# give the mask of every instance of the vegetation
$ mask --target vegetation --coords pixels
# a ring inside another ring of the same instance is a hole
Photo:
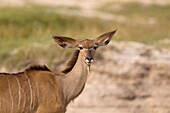
[[[52,40],[49,36],[54,35],[70,36],[79,39],[88,37],[93,38],[98,36],[101,34],[118,28],[118,32],[115,36],[115,40],[120,41],[120,40],[129,41],[138,41],[143,43],[152,44],[158,44],[160,40],[166,39],[170,38],[170,22],[169,24],[170,16],[169,14],[170,10],[170,5],[162,6],[153,5],[147,6],[142,5],[135,3],[133,4],[116,4],[119,6],[109,4],[109,8],[107,3],[95,10],[114,16],[112,17],[116,17],[112,19],[104,19],[97,17],[92,17],[70,14],[69,10],[70,11],[79,11],[79,8],[69,7],[56,7],[38,6],[30,5],[32,6],[14,7],[1,7],[0,10],[0,18],[0,58],[1,62],[0,67],[5,65],[7,67],[11,70],[14,66],[20,69],[24,67],[31,62],[37,59],[49,58],[57,63],[59,61],[55,57],[62,54],[54,51],[62,51],[62,49],[58,49],[58,46],[55,47]],[[66,11],[68,14],[61,13],[60,10]],[[68,50],[66,53],[61,53],[64,55],[70,53]],[[49,65],[52,64],[48,60]]]
[[[125,17],[125,21],[122,23],[117,23],[119,27],[121,30],[120,37],[117,37],[122,40],[126,40],[137,41],[149,44],[153,44],[158,42],[158,41],[166,38],[170,38],[170,25],[168,22],[170,18],[169,12],[170,10],[170,5],[162,5],[164,6],[158,5],[147,5],[135,3],[130,3],[132,4],[119,4],[119,9],[118,7],[116,11],[114,8],[115,8],[114,4],[111,6],[107,7],[108,4],[103,5],[99,10],[103,10],[106,12],[108,12],[116,15],[120,15],[124,17]]]

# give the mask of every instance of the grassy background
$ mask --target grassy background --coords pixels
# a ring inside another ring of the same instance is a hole
[[[136,3],[124,4],[113,4],[104,4],[95,10],[104,14],[111,15],[110,19],[104,19],[97,17],[86,17],[86,14],[79,15],[69,14],[72,11],[80,11],[81,9],[77,7],[59,7],[37,6],[33,5],[18,7],[1,7],[0,10],[0,62],[1,60],[0,68],[5,67],[9,70],[13,70],[22,69],[29,64],[38,62],[45,63],[52,66],[60,64],[64,59],[64,58],[70,54],[70,51],[61,52],[64,50],[55,45],[50,36],[53,35],[58,35],[74,37],[78,39],[87,38],[94,38],[104,33],[118,28],[118,31],[113,40],[122,41],[136,41],[148,44],[152,44],[160,46],[160,41],[170,38],[170,13],[170,5],[159,6],[157,5],[151,5],[147,6]],[[62,10],[68,12],[68,14],[62,14],[60,11]],[[169,45],[164,44],[163,47],[169,47]],[[63,60],[59,60],[59,56],[62,56]],[[99,15],[104,17],[108,15]]]

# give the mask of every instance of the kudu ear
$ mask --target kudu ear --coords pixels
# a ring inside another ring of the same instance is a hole
[[[57,44],[64,48],[73,48],[77,45],[77,41],[74,39],[67,37],[56,36],[52,36],[52,37]]]
[[[96,39],[96,44],[97,42],[98,46],[104,46],[108,44],[111,40],[113,35],[114,35],[117,30],[117,29],[111,32],[106,33],[100,36]]]

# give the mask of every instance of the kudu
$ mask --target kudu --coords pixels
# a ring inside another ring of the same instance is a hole
[[[45,66],[32,66],[26,69],[22,72],[10,74],[11,73],[0,73],[0,113],[66,113],[66,108],[70,101],[74,99],[81,93],[84,88],[89,73],[90,65],[94,59],[93,59],[95,52],[98,47],[107,45],[110,41],[116,30],[115,31],[104,34],[94,40],[87,39],[80,41],[67,37],[52,36],[57,44],[64,48],[72,48],[76,49],[73,55],[70,59],[66,65],[66,67],[63,71],[54,73]]]

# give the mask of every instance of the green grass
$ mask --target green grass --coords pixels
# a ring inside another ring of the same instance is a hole
[[[119,39],[124,40],[136,41],[145,43],[150,44],[155,44],[160,40],[167,38],[170,38],[170,22],[169,24],[170,16],[169,14],[170,10],[170,5],[162,5],[164,6],[158,5],[150,5],[148,6],[136,3],[124,4],[119,4],[119,7],[116,11],[115,8],[115,4],[109,3],[110,4],[108,8],[108,4],[105,4],[98,9],[101,11],[105,11],[103,12],[111,13],[115,15],[119,15],[125,17],[126,19],[126,21],[121,23],[117,23],[120,29],[120,36],[118,36]]]
[[[169,14],[170,10],[170,5],[162,6],[158,6],[154,5],[150,6],[144,6],[136,3],[132,4],[121,4],[121,9],[115,9],[115,6],[110,3],[108,8],[108,4],[105,4],[96,10],[113,15],[117,15],[126,19],[122,21],[119,21],[119,18],[111,20],[104,20],[96,17],[92,18],[83,16],[68,15],[59,13],[59,11],[64,10],[68,11],[72,10],[76,11],[81,10],[77,7],[56,7],[38,6],[30,5],[32,6],[16,7],[1,7],[0,10],[0,18],[0,62],[1,60],[0,69],[2,65],[3,66],[8,67],[9,70],[17,69],[21,69],[31,62],[32,63],[38,62],[41,59],[48,59],[48,61],[44,61],[48,64],[52,66],[60,62],[58,56],[62,56],[63,60],[65,57],[65,55],[69,55],[70,51],[67,51],[63,53],[61,48],[54,46],[54,43],[50,37],[53,35],[58,35],[74,37],[78,39],[87,38],[94,38],[104,33],[118,28],[118,31],[115,36],[114,40],[132,41],[136,41],[148,44],[153,44],[158,45],[159,41],[167,38],[168,40],[170,37],[170,22],[169,24],[170,16]],[[39,46],[32,46],[37,45]]]
[[[95,36],[100,33],[100,31],[105,29],[106,27],[103,26],[104,22],[94,19],[80,18],[82,17],[64,15],[57,13],[57,8],[52,8],[37,6],[29,6],[25,7],[10,7],[0,8],[0,12],[4,12],[0,14],[0,45],[6,45],[6,47],[14,46],[12,47],[21,46],[20,43],[26,43],[28,39],[36,42],[39,41],[49,42],[51,39],[50,40],[51,35],[62,35],[75,37],[79,38],[84,37]],[[17,44],[19,40],[20,44]]]
[[[50,8],[42,7],[33,7],[33,5],[30,9],[30,7],[8,8],[2,8],[0,9],[2,13],[0,15],[0,37],[3,38],[19,38],[23,39],[32,38],[44,38],[48,37],[53,34],[62,35],[82,36],[83,36],[88,33],[92,33],[91,30],[96,30],[98,28],[101,30],[103,26],[100,20],[92,19],[87,19],[76,16],[63,15],[58,13],[57,12],[57,8],[55,9],[56,8],[51,9],[50,13]]]

